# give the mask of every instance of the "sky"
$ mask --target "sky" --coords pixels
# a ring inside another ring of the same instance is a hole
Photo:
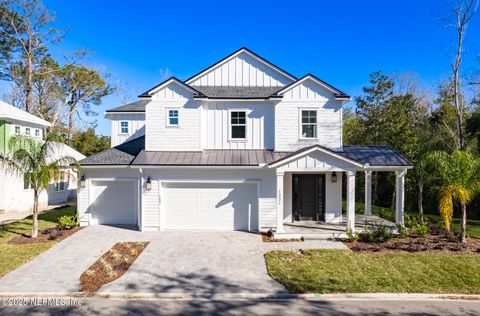
[[[122,87],[120,92],[106,98],[95,110],[99,111],[97,133],[110,135],[110,123],[104,117],[105,110],[119,106],[125,98],[133,102],[137,95],[162,81],[167,73],[183,80],[200,71],[241,47],[245,46],[295,76],[311,73],[353,96],[361,94],[363,86],[367,85],[370,72],[381,70],[387,74],[410,72],[417,73],[423,86],[433,91],[440,81],[449,75],[456,35],[454,28],[446,27],[441,18],[449,15],[443,0],[361,1],[352,0],[318,1],[205,1],[133,1],[87,0],[77,1],[45,0],[46,7],[56,15],[55,26],[69,29],[63,42],[52,48],[55,56],[62,56],[77,48],[89,48],[91,53],[88,63],[103,68],[112,75],[111,79]],[[465,46],[464,69],[467,74],[480,68],[480,63],[477,58],[480,51],[480,13],[473,20],[467,34]]]

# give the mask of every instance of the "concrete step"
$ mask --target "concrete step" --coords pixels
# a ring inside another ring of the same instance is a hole
[[[303,238],[305,241],[312,240],[336,240],[340,238],[345,238],[347,237],[345,233],[310,233],[306,234],[303,234]]]

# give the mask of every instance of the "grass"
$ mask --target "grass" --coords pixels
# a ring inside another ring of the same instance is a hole
[[[390,221],[395,222],[395,211],[391,209],[378,206],[372,205],[372,214],[379,216]],[[480,220],[473,220],[467,219],[467,237],[473,237],[480,238]],[[424,218],[428,221],[432,221],[441,224],[442,222],[440,215],[436,214],[425,214]],[[460,218],[454,218],[451,227],[454,233],[458,233],[460,225]],[[364,203],[356,202],[355,204],[356,214],[364,214]],[[345,213],[346,207],[346,203],[344,200],[342,206]],[[408,213],[410,215],[416,216],[418,214]]]
[[[265,255],[267,266],[270,276],[286,286],[289,291],[297,293],[370,293],[374,292],[443,293],[452,293],[467,294],[480,293],[480,256],[474,255],[444,255],[422,254],[376,254],[354,253],[349,250],[307,250],[302,252],[292,251],[278,251],[270,252]]]
[[[30,217],[3,225],[0,225],[0,277],[12,270],[23,264],[53,246],[55,242],[53,241],[49,242],[24,245],[13,245],[7,244],[8,240],[23,234],[31,234],[32,220],[31,215]],[[76,206],[66,206],[60,208],[54,209],[50,211],[39,214],[39,229],[42,230],[46,228],[56,226],[59,217],[66,215],[74,215],[76,211]]]

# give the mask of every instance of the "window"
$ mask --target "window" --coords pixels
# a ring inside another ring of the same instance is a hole
[[[20,127],[21,126],[15,126],[15,133],[16,135],[20,135],[21,132]]]
[[[317,111],[315,110],[302,110],[301,113],[301,137],[304,138],[316,138],[317,136]]]
[[[245,139],[246,137],[246,112],[244,111],[232,111],[231,114],[231,138],[234,139]]]
[[[33,189],[32,188],[31,174],[27,173],[23,175],[23,179],[24,189],[25,190]]]
[[[39,129],[35,129],[35,135],[36,137],[40,137],[40,130]]]
[[[179,111],[177,110],[168,110],[168,118],[167,125],[170,126],[178,126],[179,124]]]
[[[120,124],[120,133],[123,134],[128,134],[129,132],[129,122],[127,121],[121,121]]]
[[[58,180],[54,182],[53,187],[54,191],[64,191],[65,189],[65,174],[66,173],[62,172]]]
[[[25,127],[25,134],[26,136],[30,136],[31,135],[30,130],[31,129],[27,127],[26,129]]]

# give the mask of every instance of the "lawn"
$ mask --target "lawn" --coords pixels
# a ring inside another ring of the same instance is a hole
[[[31,216],[27,218],[3,225],[0,225],[0,276],[1,276],[14,269],[46,250],[55,244],[55,241],[24,245],[13,245],[7,244],[7,241],[16,236],[23,234],[31,234],[32,220]],[[76,211],[76,206],[66,206],[43,213],[39,215],[39,226],[40,230],[50,227],[56,226],[58,218],[64,215],[74,215]]]
[[[372,205],[372,214],[376,215],[393,222],[395,221],[395,211],[391,209]],[[480,220],[467,220],[467,237],[473,237],[480,238]],[[432,221],[436,223],[441,223],[441,219],[440,215],[436,214],[426,214],[424,218],[428,221]],[[454,218],[451,226],[454,233],[459,233],[460,218]],[[355,204],[356,214],[364,214],[364,203],[356,202]],[[343,209],[346,213],[346,203],[347,202],[343,201]],[[407,213],[410,215],[419,215],[417,214],[413,214]]]
[[[270,276],[286,286],[289,291],[296,293],[369,293],[373,292],[444,293],[480,294],[480,255],[444,255],[422,254],[378,254],[354,253],[349,250],[307,250],[305,251],[278,251],[270,252],[265,255],[267,266]]]

